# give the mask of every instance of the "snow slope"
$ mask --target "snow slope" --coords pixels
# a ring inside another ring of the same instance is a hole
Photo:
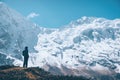
[[[2,54],[6,55],[16,58],[20,60],[22,60],[21,53],[22,55],[22,51],[26,45],[27,47],[28,45],[30,52],[33,52],[34,50],[34,45],[36,45],[38,39],[37,36],[39,32],[40,34],[40,30],[43,28],[40,28],[33,23],[29,21],[24,17],[20,14],[14,10],[10,8],[5,4],[1,2],[0,3],[0,52],[2,56]]]
[[[120,19],[110,20],[104,18],[88,17],[82,17],[82,18],[72,22],[64,28],[62,29],[57,29],[50,34],[45,33],[43,34],[39,34],[38,37],[38,41],[36,47],[35,45],[35,49],[38,51],[31,59],[31,64],[35,66],[39,66],[47,68],[48,71],[49,69],[48,65],[50,66],[56,67],[62,70],[62,66],[64,66],[69,69],[82,70],[83,68],[86,70],[98,71],[103,74],[103,73],[106,74],[113,72],[120,72]],[[63,73],[65,73],[64,71],[63,69]],[[44,66],[46,66],[47,64],[47,67]]]
[[[39,26],[34,23],[33,23],[19,13],[7,6],[5,3],[1,2],[0,3],[0,56],[1,54],[0,58],[3,59],[5,59],[3,60],[7,62],[4,64],[9,64],[13,63],[13,64],[22,66],[22,60],[23,60],[22,56],[22,52],[25,46],[28,46],[29,50],[29,53],[33,53],[37,51],[34,48],[34,47],[37,43],[38,39],[38,37],[37,37],[39,33],[41,34],[46,33],[48,34],[52,32],[53,31],[55,30],[53,29],[47,29]],[[4,65],[1,61],[0,65]],[[8,60],[12,60],[9,62]],[[7,60],[6,57],[7,58],[9,59]]]

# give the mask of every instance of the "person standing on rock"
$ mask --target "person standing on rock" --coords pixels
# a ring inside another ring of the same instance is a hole
[[[28,64],[28,60],[29,56],[28,51],[28,47],[26,46],[22,53],[22,54],[24,57],[23,67],[27,68]]]

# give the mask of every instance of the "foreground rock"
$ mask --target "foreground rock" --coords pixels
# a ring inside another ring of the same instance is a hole
[[[0,69],[0,80],[90,80],[82,77],[65,76],[63,76],[53,75],[48,72],[47,72],[42,69],[37,67],[25,68],[15,66],[11,66],[7,65],[5,66],[1,66]]]

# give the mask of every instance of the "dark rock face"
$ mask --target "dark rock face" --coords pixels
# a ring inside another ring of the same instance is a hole
[[[44,71],[44,70],[37,67],[29,68],[23,68],[15,66],[11,66],[7,65],[5,66],[1,66],[0,69],[0,80],[91,80],[86,78],[80,76],[80,77],[67,76],[63,76],[53,75],[51,73]]]

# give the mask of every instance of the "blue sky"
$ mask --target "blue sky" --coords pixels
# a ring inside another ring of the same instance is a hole
[[[43,27],[49,27],[49,28],[53,27],[55,28],[60,27],[66,25],[73,20],[76,20],[82,17],[82,16],[95,17],[103,17],[109,19],[111,19],[120,18],[120,0],[0,0],[6,3],[9,6],[19,12],[24,16],[29,17],[27,18],[34,22],[38,24]]]

